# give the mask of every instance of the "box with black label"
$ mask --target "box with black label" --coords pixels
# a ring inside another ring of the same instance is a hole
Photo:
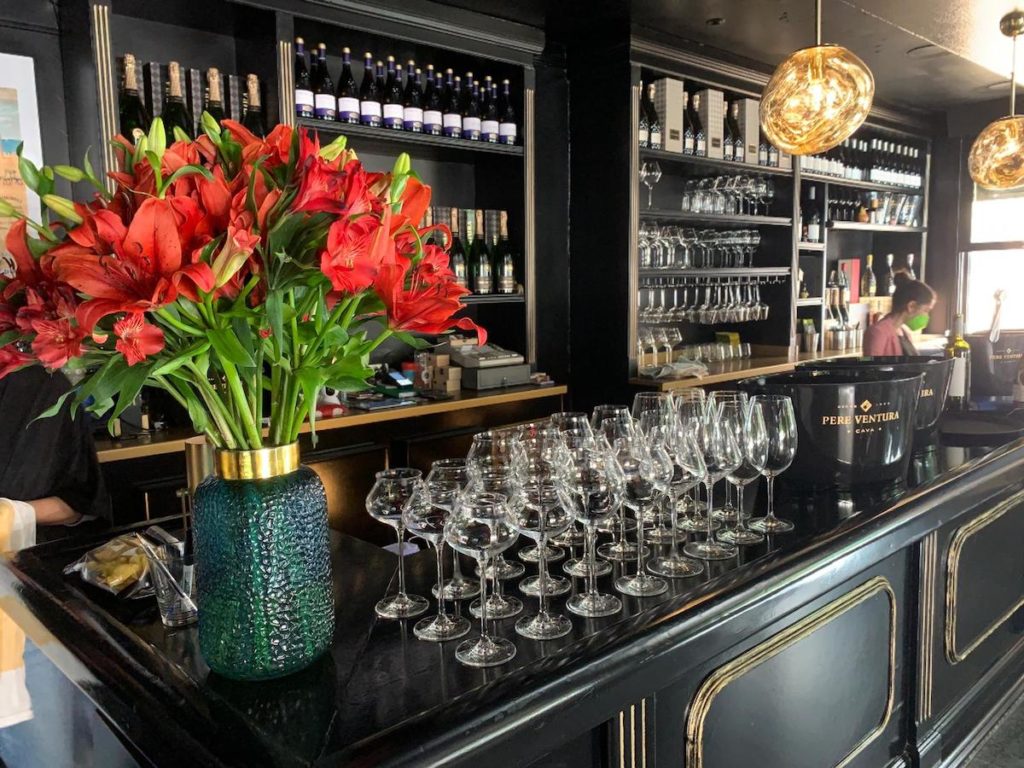
[[[684,114],[685,102],[684,85],[682,81],[669,78],[662,78],[654,82],[655,90],[655,98],[654,103],[662,129],[662,148],[669,151],[682,153],[683,149]]]
[[[486,368],[463,368],[462,386],[467,389],[479,390],[492,389],[530,384],[531,369],[529,363],[520,365],[502,366]]]
[[[759,99],[740,99],[738,119],[740,132],[744,139],[744,143],[746,148],[744,160],[746,164],[758,165],[758,152],[760,140],[759,105]]]
[[[705,133],[706,140],[707,158],[723,159],[724,155],[723,143],[725,108],[724,95],[722,91],[711,89],[706,89],[700,92],[699,116]]]

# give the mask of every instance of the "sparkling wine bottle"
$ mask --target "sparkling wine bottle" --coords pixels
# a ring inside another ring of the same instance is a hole
[[[123,60],[123,84],[119,102],[119,126],[120,134],[133,143],[148,131],[150,123],[150,119],[139,93],[136,68],[136,60],[134,54],[126,53]]]

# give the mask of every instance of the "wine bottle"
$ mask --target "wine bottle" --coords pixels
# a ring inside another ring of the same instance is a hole
[[[266,129],[261,106],[261,97],[259,80],[256,74],[248,74],[246,78],[247,98],[246,110],[243,118],[242,125],[254,134],[261,137],[266,135]]]
[[[647,101],[649,136],[649,146],[653,149],[661,149],[663,145],[662,142],[662,130],[659,116],[654,103],[655,93],[655,85],[652,83],[648,85],[648,96]]]
[[[768,142],[767,151],[767,163],[768,167],[779,167],[779,150],[772,144]]]
[[[404,114],[403,97],[400,76],[400,64],[397,69],[394,56],[387,56],[387,75],[383,93],[383,124],[385,128],[400,129],[404,128]]]
[[[768,166],[768,143],[763,131],[761,131],[759,136],[758,155],[758,165],[763,166]]]
[[[745,140],[738,123],[739,109],[740,105],[739,102],[733,102],[729,107],[729,120],[730,128],[734,138],[733,159],[737,162],[745,162]]]
[[[316,118],[332,121],[337,119],[337,100],[333,81],[330,75],[327,63],[325,43],[320,43],[317,49],[318,75],[314,87],[314,113]]]
[[[423,133],[423,96],[420,85],[421,70],[415,67],[415,61],[410,59],[407,64],[406,77],[406,85],[403,97],[403,126],[405,130],[417,133]]]
[[[357,125],[360,121],[360,103],[358,90],[351,66],[351,49],[345,46],[342,50],[342,69],[338,82],[336,94],[337,98],[336,117],[341,122]]]
[[[375,67],[377,89],[382,101],[384,96],[386,83],[385,82],[386,69],[384,64],[381,60],[377,60]]]
[[[315,108],[314,96],[310,71],[307,65],[303,38],[299,37],[295,41],[294,86],[296,116],[302,118],[310,118],[314,116]]]
[[[911,253],[908,253],[906,259],[906,269],[909,276],[911,280],[918,280],[914,269],[915,254]]]
[[[807,242],[811,242],[816,243],[821,241],[821,220],[816,197],[816,187],[812,185],[808,189],[807,212],[808,217],[807,234]]]
[[[694,127],[691,118],[691,97],[684,91],[684,111],[683,153],[687,155],[695,155],[695,140]]]
[[[481,140],[491,143],[498,143],[500,127],[498,116],[498,108],[495,85],[491,76],[489,75],[484,77],[483,100],[481,107]]]
[[[735,161],[735,139],[730,120],[730,109],[727,104],[723,118],[723,139],[722,143],[723,149],[723,159],[729,161]]]
[[[873,266],[873,254],[869,253],[866,257],[866,264],[864,272],[862,276],[860,290],[861,296],[868,297],[872,297],[876,296],[877,290],[877,282]]]
[[[707,157],[706,138],[702,122],[699,115],[700,105],[700,93],[695,93],[691,98],[690,118],[693,134],[693,155],[701,157]]]
[[[440,73],[435,76],[433,65],[428,65],[426,72],[426,81],[423,99],[423,132],[432,135],[441,135],[443,130],[442,101],[442,92],[439,86]]]
[[[637,142],[639,147],[647,149],[650,145],[650,136],[649,113],[647,107],[647,91],[641,82],[640,93],[639,116],[638,135]]]
[[[461,137],[462,123],[462,118],[459,106],[458,84],[461,78],[453,77],[453,69],[447,68],[445,74],[446,79],[442,104],[442,114],[443,134],[448,137],[457,138]]]
[[[895,274],[893,268],[894,258],[894,254],[890,253],[886,257],[887,270],[886,277],[886,289],[887,295],[891,296],[896,292]]]
[[[126,53],[123,60],[123,86],[119,101],[119,126],[120,134],[133,143],[137,142],[139,137],[145,135],[149,128],[150,119],[139,93],[136,68],[136,60],[134,54]]]
[[[206,76],[207,84],[206,93],[206,97],[203,109],[207,113],[219,124],[225,117],[222,92],[221,77],[219,70],[214,67],[207,69]]]
[[[468,287],[467,275],[466,252],[459,235],[459,208],[452,208],[450,214],[451,242],[448,250],[450,267],[455,276],[457,284],[463,287]]]
[[[493,287],[491,257],[483,233],[483,211],[478,209],[468,213],[466,222],[467,236],[472,241],[469,257],[470,267],[473,280],[472,289],[474,293],[483,295],[493,293]]]
[[[502,81],[502,92],[499,104],[499,139],[501,144],[513,145],[517,143],[517,135],[516,114],[510,93],[510,82],[507,78]]]
[[[382,124],[382,108],[381,101],[382,95],[377,83],[377,75],[373,60],[372,53],[366,52],[364,56],[364,72],[360,92],[360,124],[379,128]]]
[[[169,137],[173,135],[173,129],[177,127],[191,138],[193,134],[193,118],[183,98],[182,81],[182,72],[180,64],[174,60],[168,63],[168,95],[163,110],[162,117],[166,133]]]
[[[953,366],[947,398],[947,409],[953,411],[964,411],[968,410],[970,400],[971,378],[971,351],[970,346],[964,337],[964,316],[960,314],[955,314],[953,334],[945,349],[945,357],[953,359]]]
[[[465,84],[465,93],[462,104],[462,138],[468,139],[472,141],[479,141],[481,137],[482,122],[480,116],[479,103],[477,91],[477,81],[473,80],[472,72],[468,72]]]
[[[497,242],[494,248],[495,261],[498,272],[498,292],[504,294],[512,294],[516,292],[514,257],[508,235],[508,212],[503,210],[499,212],[499,233]]]
[[[841,318],[839,310],[839,305],[840,297],[836,270],[832,269],[830,272],[828,281],[826,285],[826,312],[829,319],[837,323],[841,322]]]
[[[839,306],[841,318],[845,326],[849,326],[849,308],[851,296],[851,290],[845,264],[840,264],[840,269],[838,277],[839,299]]]

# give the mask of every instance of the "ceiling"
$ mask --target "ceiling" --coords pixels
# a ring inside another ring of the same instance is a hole
[[[1010,40],[998,31],[999,18],[1015,7],[1014,0],[823,0],[823,41],[844,44],[864,60],[875,74],[878,100],[925,109],[942,108],[961,103],[986,101],[1007,96],[1011,54]],[[603,15],[629,16],[636,26],[727,51],[772,67],[791,52],[814,43],[814,5],[813,0],[606,0],[562,3],[552,0],[442,0],[447,3],[537,27],[549,26],[551,13],[594,14],[597,7]],[[718,25],[707,24],[708,19],[723,19]]]

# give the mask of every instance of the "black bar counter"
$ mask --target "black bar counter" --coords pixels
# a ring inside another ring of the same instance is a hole
[[[439,645],[416,640],[408,622],[377,620],[372,608],[395,578],[395,556],[361,540],[335,532],[333,551],[337,620],[334,651],[298,676],[264,684],[238,684],[210,674],[199,655],[195,628],[165,633],[152,601],[116,602],[60,571],[95,541],[54,542],[17,553],[0,567],[0,604],[83,700],[120,744],[117,753],[142,765],[175,766],[686,766],[692,768],[937,765],[963,754],[1022,688],[1024,607],[1024,439],[993,449],[965,449],[933,444],[915,453],[907,483],[850,494],[833,491],[802,495],[780,484],[780,513],[797,523],[797,531],[742,551],[737,561],[713,564],[705,575],[672,582],[668,594],[643,600],[625,597],[623,614],[593,621],[574,616],[570,636],[543,644],[515,636],[512,619],[497,622],[497,631],[519,647],[512,663],[483,671],[464,667],[454,659],[454,643]],[[409,558],[409,590],[427,596],[433,577],[433,553],[423,552]],[[31,696],[53,695],[33,687],[30,669]]]

